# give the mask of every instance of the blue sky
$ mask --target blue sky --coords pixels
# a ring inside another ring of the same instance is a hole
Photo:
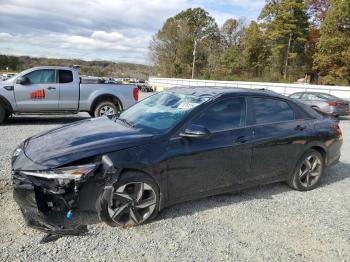
[[[216,20],[220,27],[227,18],[247,17],[247,21],[256,19],[264,4],[264,0],[143,0],[49,0],[0,0],[0,53],[4,54],[23,55],[58,58],[78,58],[88,60],[107,60],[149,64],[149,57],[148,46],[152,37],[168,17],[172,16],[185,9],[192,7],[201,7],[208,11]]]

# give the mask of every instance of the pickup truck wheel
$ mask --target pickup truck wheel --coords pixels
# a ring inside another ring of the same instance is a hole
[[[0,124],[2,124],[7,118],[7,113],[3,106],[0,105]]]
[[[94,117],[99,117],[104,116],[117,114],[120,110],[118,105],[117,105],[112,102],[108,101],[101,101],[96,107],[94,111]]]

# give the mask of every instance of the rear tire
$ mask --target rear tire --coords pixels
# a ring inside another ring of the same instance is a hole
[[[159,188],[155,181],[150,177],[142,173],[136,172],[126,172],[120,179],[112,184],[113,188],[112,195],[114,200],[108,201],[103,198],[104,191],[100,196],[97,205],[97,209],[101,220],[110,226],[116,227],[114,226],[128,227],[137,226],[149,222],[157,216],[159,210],[160,196]]]
[[[317,187],[319,183],[324,171],[325,163],[324,159],[321,153],[316,150],[311,149],[306,151],[300,159],[297,164],[296,169],[294,173],[287,182],[290,187],[296,190],[303,191],[308,191],[313,189]]]
[[[110,101],[102,101],[95,107],[93,115],[95,117],[99,117],[104,116],[118,114],[116,113],[120,112],[120,106]]]

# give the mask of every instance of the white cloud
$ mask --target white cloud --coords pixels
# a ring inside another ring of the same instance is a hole
[[[8,41],[12,39],[12,35],[8,33],[1,33],[0,31],[0,40],[4,41]]]
[[[0,0],[0,52],[20,54],[26,54],[34,56],[71,57],[90,59],[128,60],[143,63],[147,62],[149,42],[152,36],[162,25],[167,18],[187,8],[200,6],[205,8],[209,13],[215,17],[220,26],[227,18],[244,16],[244,14],[213,8],[217,5],[231,5],[239,7],[245,6],[249,10],[259,7],[264,0],[135,0],[24,0]]]

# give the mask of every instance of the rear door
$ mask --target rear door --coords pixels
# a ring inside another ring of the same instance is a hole
[[[56,80],[56,70],[52,69],[38,69],[24,75],[29,80],[28,84],[24,85],[17,83],[14,86],[14,92],[18,110],[20,112],[39,112],[56,111],[58,110],[59,92],[59,85]]]
[[[62,110],[73,111],[78,110],[79,98],[80,87],[80,83],[79,78],[75,79],[72,70],[58,70],[58,78],[60,94],[59,105],[59,109]]]
[[[287,177],[294,168],[304,148],[304,144],[306,143],[305,136],[308,126],[305,120],[301,119],[295,119],[296,114],[288,101],[276,98],[260,97],[252,97],[250,100],[254,120],[253,131],[253,158],[252,162],[253,174],[252,179],[256,180],[273,179],[280,177]]]

